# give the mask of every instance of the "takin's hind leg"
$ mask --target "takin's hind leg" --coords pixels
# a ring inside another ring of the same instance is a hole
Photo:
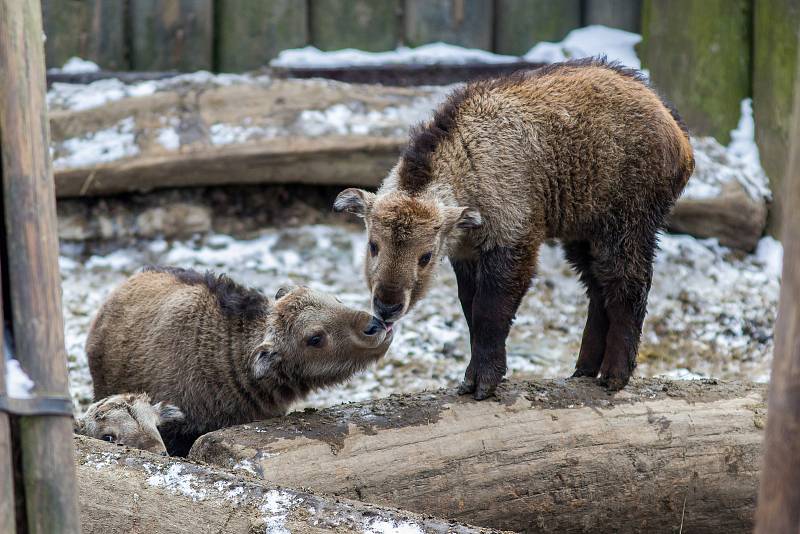
[[[595,264],[595,274],[603,289],[606,311],[609,322],[605,351],[600,371],[599,382],[611,390],[619,390],[626,386],[636,365],[636,360],[652,277],[654,256],[656,248],[656,237],[654,233],[634,242],[628,235],[611,251]]]
[[[481,253],[475,283],[475,291],[472,304],[471,319],[471,359],[465,374],[464,380],[459,389],[460,394],[472,393],[475,400],[483,400],[492,395],[506,373],[506,339],[520,303],[530,284],[535,267],[536,256],[535,249],[498,247]]]
[[[580,350],[573,377],[597,377],[602,364],[606,346],[606,340],[609,327],[609,321],[606,311],[602,287],[592,272],[593,259],[590,252],[590,245],[588,241],[574,241],[565,243],[563,247],[568,261],[578,273],[581,281],[585,288],[589,299],[588,313],[581,344]]]

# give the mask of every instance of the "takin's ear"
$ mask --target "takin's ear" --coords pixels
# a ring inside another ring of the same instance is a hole
[[[254,378],[257,380],[263,378],[269,374],[271,370],[279,360],[279,356],[275,351],[271,343],[264,343],[258,347],[254,353],[252,368]]]
[[[158,402],[152,406],[160,418],[157,427],[165,423],[177,421],[183,421],[185,417],[184,413],[176,406],[162,402]]]
[[[456,228],[466,230],[478,228],[482,225],[482,218],[479,211],[475,208],[469,207],[449,207],[445,209],[445,221],[444,228],[450,231]]]
[[[83,417],[73,419],[73,433],[80,434],[84,434],[86,425],[85,420]]]
[[[360,217],[365,217],[371,208],[376,196],[377,195],[364,190],[356,188],[350,188],[343,191],[338,194],[334,203],[334,211],[339,212],[345,211],[356,215]]]
[[[297,286],[284,285],[279,288],[275,295],[275,300],[279,300],[280,299],[292,291]]]

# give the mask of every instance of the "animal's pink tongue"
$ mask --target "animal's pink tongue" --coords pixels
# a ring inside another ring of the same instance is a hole
[[[391,324],[387,324],[386,326],[386,330],[387,332],[391,332],[393,329],[393,325]]]

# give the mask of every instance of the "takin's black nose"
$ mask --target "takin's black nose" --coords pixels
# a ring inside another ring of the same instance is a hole
[[[376,317],[373,316],[363,333],[368,336],[372,336],[387,328],[384,322]]]
[[[379,318],[385,322],[389,322],[393,318],[401,311],[404,304],[400,303],[388,305],[382,302],[377,296],[373,298],[373,309]]]

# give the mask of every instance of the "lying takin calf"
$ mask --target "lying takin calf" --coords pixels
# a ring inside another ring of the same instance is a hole
[[[578,272],[589,296],[588,316],[574,375],[596,377],[611,390],[625,387],[634,367],[651,281],[658,232],[693,171],[694,162],[688,134],[679,116],[650,89],[640,73],[597,58],[561,63],[495,80],[477,81],[453,92],[430,120],[413,132],[407,148],[376,194],[351,188],[338,195],[334,208],[364,217],[369,238],[365,266],[375,314],[388,323],[399,319],[424,295],[441,257],[448,256],[457,277],[458,293],[470,332],[471,358],[460,390],[482,400],[491,394],[506,372],[505,342],[518,307],[536,269],[538,249],[548,237],[562,240],[567,259]]]
[[[172,405],[161,402],[152,405],[148,394],[119,394],[105,398],[90,405],[85,414],[75,420],[73,432],[114,443],[155,453],[167,455],[167,450],[158,429],[163,424],[183,420],[184,416],[180,409]]]
[[[196,438],[209,431],[284,414],[291,403],[306,396],[312,390],[344,381],[384,355],[392,340],[392,330],[370,314],[344,306],[334,297],[302,287],[280,289],[272,303],[258,291],[240,286],[226,276],[175,268],[147,267],[116,289],[102,306],[91,327],[86,346],[96,397],[131,391],[147,392],[153,399],[180,405],[186,419],[161,428],[169,454],[185,455]]]

